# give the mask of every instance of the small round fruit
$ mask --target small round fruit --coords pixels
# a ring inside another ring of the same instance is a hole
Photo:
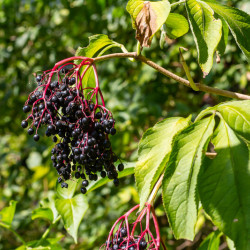
[[[38,134],[35,134],[33,137],[34,140],[37,141],[41,138],[40,137]]]
[[[34,133],[34,129],[33,128],[29,128],[28,130],[28,134],[31,135]]]
[[[83,180],[82,182],[82,186],[85,187],[87,187],[89,183],[88,180]]]
[[[27,113],[31,110],[30,106],[26,105],[23,107],[23,112],[26,113]]]
[[[84,187],[81,188],[81,193],[84,194],[87,192],[87,189]]]
[[[119,185],[119,178],[118,180],[117,178],[113,180],[114,185],[117,186]]]
[[[121,162],[118,166],[118,170],[121,171],[125,170],[124,169],[124,166]]]
[[[26,128],[28,126],[28,122],[25,120],[24,119],[21,123],[22,128]]]

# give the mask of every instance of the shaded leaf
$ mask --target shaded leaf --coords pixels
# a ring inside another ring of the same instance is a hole
[[[211,218],[213,222],[218,228],[235,242],[236,249],[250,249],[250,192],[250,171],[249,150],[246,144],[234,132],[225,121],[222,117],[212,139],[217,155],[213,160],[205,158],[203,167],[198,178],[198,189],[203,208]]]
[[[170,3],[166,0],[159,1],[155,2],[148,1],[134,0],[130,0],[127,5],[127,10],[131,16],[133,24],[133,28],[136,29],[136,38],[140,43],[142,47],[150,47],[152,39],[154,35],[160,28],[166,20],[170,11]]]
[[[0,211],[0,221],[3,222],[8,225],[11,226],[11,224],[13,220],[16,208],[16,205],[17,201],[12,200],[9,202],[9,206],[4,208]]]
[[[224,18],[224,19],[228,25],[230,30],[232,33],[236,42],[242,51],[246,56],[249,61],[250,57],[250,44],[249,40],[250,34],[250,15],[245,12],[235,8],[227,6],[222,5],[213,0],[204,0],[217,14]]]
[[[220,238],[221,234],[218,230],[216,231],[211,233],[203,240],[198,249],[199,250],[219,250]]]
[[[223,56],[225,52],[228,40],[228,36],[229,30],[227,23],[223,20],[225,19],[221,19],[222,23],[222,36],[217,48],[217,52],[218,51],[220,56]]]
[[[175,13],[170,13],[165,23],[166,27],[167,36],[172,39],[175,39],[182,36],[187,33],[189,29],[189,25],[187,19],[182,15]]]
[[[175,135],[177,134],[191,123],[191,115],[187,118],[183,118],[179,117],[169,118],[159,122],[153,127],[147,130],[143,135],[140,141],[139,145],[138,154],[139,156],[138,161],[136,164],[135,173],[135,177],[138,191],[140,199],[140,204],[142,208],[146,201],[156,182],[163,171],[167,162],[169,158],[169,155],[172,149],[172,141]]]
[[[214,53],[221,39],[222,33],[222,23],[220,19],[215,19],[213,10],[205,2],[197,0],[186,0],[186,7],[190,24],[191,29],[193,34],[197,49],[198,53],[198,58],[199,64],[203,72],[204,77],[209,73],[213,65]]]
[[[75,243],[77,243],[77,234],[78,228],[82,220],[84,215],[86,212],[88,208],[88,203],[86,198],[87,197],[82,194],[78,194],[72,198],[66,199],[57,199],[56,202],[56,207],[59,213],[62,217],[64,224],[64,226],[67,231],[74,239]]]
[[[172,229],[176,238],[178,239],[183,238],[193,240],[195,233],[195,227],[197,219],[198,204],[197,189],[197,178],[200,168],[202,160],[211,136],[212,136],[214,126],[215,124],[214,117],[213,115],[191,125],[176,136],[170,157],[166,169],[163,181],[162,194],[163,192],[163,203]]]

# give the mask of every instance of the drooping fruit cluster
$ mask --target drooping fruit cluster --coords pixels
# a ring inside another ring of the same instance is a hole
[[[131,209],[117,220],[114,224],[110,232],[107,240],[105,244],[101,248],[108,250],[118,250],[122,249],[129,250],[141,250],[150,249],[159,250],[161,245],[162,249],[166,249],[166,248],[160,237],[160,232],[159,227],[155,213],[153,208],[151,204],[146,204],[145,206],[137,218],[133,223],[129,223],[129,216],[134,212],[139,209],[140,205],[138,205]],[[150,227],[150,221],[152,215],[153,226]],[[152,229],[155,231],[156,239],[153,234]],[[143,229],[144,223],[145,225],[145,229]]]
[[[68,188],[68,184],[64,182],[73,177],[77,179],[82,178],[82,183],[81,192],[86,194],[89,181],[96,181],[98,177],[97,173],[99,172],[101,177],[107,177],[113,180],[115,185],[119,185],[118,174],[114,164],[119,159],[112,150],[109,135],[116,135],[115,121],[110,111],[106,108],[102,93],[99,86],[98,78],[96,68],[93,63],[93,59],[81,57],[73,57],[61,61],[56,64],[53,69],[36,76],[37,87],[29,96],[23,108],[24,112],[29,114],[26,120],[22,121],[21,125],[24,129],[28,127],[28,120],[32,120],[28,130],[28,134],[33,136],[34,141],[38,141],[40,137],[37,130],[42,127],[47,127],[46,136],[52,136],[52,140],[56,143],[52,151],[51,159],[55,168],[60,176],[58,180],[62,187]],[[87,70],[92,66],[95,77],[96,88],[83,88],[83,79]],[[82,60],[80,64],[76,65],[72,61],[78,59]],[[118,170],[122,171],[124,167],[121,162],[118,166]],[[99,95],[102,103],[103,104],[99,104]]]

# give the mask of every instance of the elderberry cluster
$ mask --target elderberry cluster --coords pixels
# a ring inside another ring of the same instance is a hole
[[[99,88],[94,88],[85,94],[80,84],[78,84],[76,67],[67,68],[67,65],[58,69],[36,76],[37,88],[30,95],[23,108],[24,113],[30,113],[26,120],[22,121],[21,125],[24,129],[28,127],[28,120],[32,120],[28,130],[28,134],[33,136],[34,141],[38,141],[40,137],[37,130],[41,127],[47,127],[45,134],[49,137],[52,136],[52,140],[56,143],[51,152],[52,154],[51,159],[55,168],[60,176],[58,180],[62,187],[68,188],[68,184],[65,181],[74,177],[77,179],[82,178],[82,183],[81,192],[86,193],[90,181],[97,181],[99,172],[101,177],[107,177],[113,180],[115,185],[119,185],[118,174],[114,163],[118,161],[118,158],[112,150],[109,135],[116,135],[115,122],[111,112],[106,109],[105,105],[98,105],[98,93],[101,93]],[[124,167],[121,162],[118,166],[118,170],[122,171]],[[96,97],[95,102],[92,100]]]
[[[151,245],[146,242],[145,238],[140,238],[140,236],[135,237],[135,235],[132,239],[132,237],[129,238],[127,234],[127,231],[126,227],[123,227],[115,233],[113,241],[107,241],[105,245],[107,250],[119,250],[123,249],[134,250],[143,250],[150,246]],[[139,249],[138,246],[138,241],[139,243]]]

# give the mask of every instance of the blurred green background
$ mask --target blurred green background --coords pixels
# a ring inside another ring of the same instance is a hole
[[[136,51],[135,31],[132,29],[130,17],[125,8],[127,1],[121,0],[0,0],[0,164],[0,209],[8,205],[10,200],[18,201],[16,213],[13,226],[26,241],[39,239],[48,226],[47,222],[38,219],[31,221],[31,212],[39,206],[39,201],[55,190],[57,175],[50,162],[51,138],[42,138],[37,145],[21,127],[20,122],[26,117],[22,112],[22,107],[29,93],[36,86],[32,73],[52,68],[57,61],[73,55],[79,46],[88,46],[88,37],[95,34],[106,34],[116,42],[124,44],[129,51]],[[102,89],[107,105],[112,111],[117,122],[118,133],[113,139],[113,150],[127,161],[136,161],[138,142],[144,131],[161,119],[173,116],[187,116],[191,113],[195,115],[207,106],[216,104],[227,99],[202,93],[196,93],[172,80],[165,78],[147,66],[124,59],[115,59],[97,64]],[[184,54],[191,71],[194,80],[215,87],[249,94],[250,67],[230,34],[227,50],[220,64],[215,65],[207,78],[203,79],[196,60],[197,54],[191,32],[186,35],[178,40],[168,40],[162,50],[159,46],[159,34],[154,38],[151,49],[144,49],[143,54],[159,64],[181,76],[185,77],[179,61],[178,48],[182,45],[190,50]],[[63,236],[60,243],[63,249],[97,249],[104,242],[113,222],[132,206],[139,203],[133,176],[122,179],[119,189],[108,184],[88,195],[90,207],[79,228],[79,243],[76,245],[60,223],[51,230],[50,237]],[[200,242],[212,229],[212,224],[201,215],[197,230],[200,230],[195,243],[174,240],[161,204],[160,196],[156,202],[156,210],[161,228],[163,238],[169,249],[196,249]],[[21,244],[10,231],[0,228],[0,249],[15,249]],[[248,0],[221,1],[250,13],[250,4]],[[185,15],[184,5],[171,10]],[[110,52],[119,52],[117,48]]]

